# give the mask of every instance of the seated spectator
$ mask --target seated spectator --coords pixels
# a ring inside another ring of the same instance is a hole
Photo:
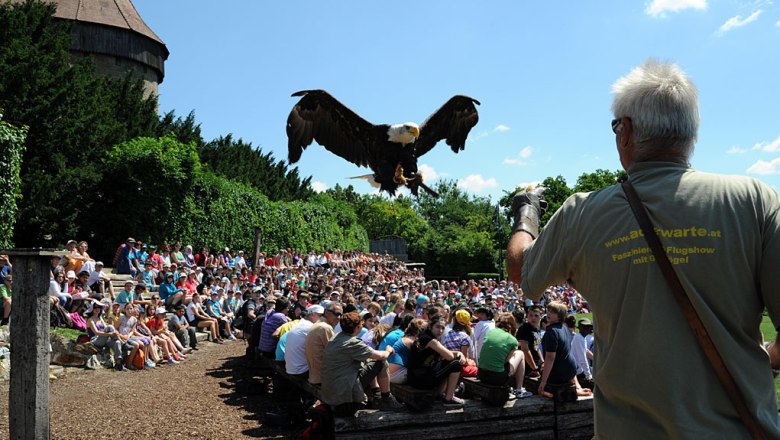
[[[467,357],[459,351],[448,350],[438,340],[442,335],[446,326],[445,317],[433,315],[424,331],[418,336],[411,349],[407,360],[408,381],[409,385],[421,389],[438,389],[438,394],[444,394],[444,406],[463,406],[464,400],[459,398],[454,395],[461,373],[461,365],[465,365]]]
[[[276,345],[278,341],[274,340],[272,336],[275,330],[282,325],[288,322],[289,318],[286,316],[289,310],[289,303],[284,299],[279,298],[276,303],[273,310],[266,315],[262,325],[258,350],[262,356],[271,359],[275,358]]]
[[[193,254],[193,249],[191,245],[187,245],[184,252],[182,256],[182,264],[186,267],[190,269],[196,267],[195,257]]]
[[[468,310],[460,309],[455,312],[453,318],[452,329],[441,338],[442,344],[449,350],[461,352],[467,359],[461,370],[461,377],[473,377],[477,375],[477,368],[474,359],[470,358],[470,353],[474,353],[471,336],[472,330],[470,325],[471,319],[471,315]]]
[[[183,347],[198,351],[197,344],[196,332],[194,327],[190,326],[185,315],[186,306],[180,304],[175,307],[174,315],[168,319],[168,330],[175,335]],[[188,354],[185,350],[184,354]]]
[[[218,326],[216,320],[210,318],[203,309],[200,298],[200,296],[197,292],[192,296],[192,300],[186,307],[186,313],[189,325],[195,328],[202,328],[206,329],[210,332],[212,341],[216,343],[222,344],[223,340],[218,336]]]
[[[478,320],[477,324],[475,325],[472,337],[474,342],[474,358],[477,363],[479,363],[479,358],[484,340],[485,336],[489,330],[496,328],[493,319],[494,314],[492,309],[484,306],[481,306],[475,310],[475,316]]]
[[[135,276],[135,280],[139,282],[143,282],[146,286],[148,291],[152,292],[157,291],[157,287],[155,281],[157,274],[152,265],[151,261],[144,262],[143,270]]]
[[[525,398],[533,395],[523,387],[525,373],[523,352],[518,349],[518,340],[513,336],[516,332],[516,323],[511,313],[502,313],[495,327],[487,332],[480,354],[478,365],[478,379],[487,384],[503,386],[508,384],[514,387],[514,395],[518,398]]]
[[[136,316],[137,312],[136,307],[130,301],[122,307],[123,314],[119,316],[119,320],[117,328],[119,333],[119,337],[127,346],[130,350],[129,355],[125,357],[125,367],[132,370],[138,369],[132,363],[139,349],[144,350],[144,354],[147,355],[148,347],[151,342],[149,338],[144,337],[136,331],[137,320]],[[145,365],[153,368],[151,361],[146,356]]]
[[[157,252],[157,246],[153,245],[149,245],[149,250],[150,254],[146,260],[152,264],[152,268],[157,272],[163,270],[165,264],[163,260],[161,255]]]
[[[149,329],[145,324],[147,317],[144,306],[136,306],[136,324],[135,331],[137,336],[144,341],[146,360],[145,366],[149,368],[155,368],[157,364],[161,362],[159,354],[158,347],[163,349],[166,358],[169,357],[168,347],[158,338],[154,337]]]
[[[577,381],[585,388],[593,389],[593,378],[590,363],[593,355],[589,347],[588,336],[592,335],[593,327],[592,322],[586,318],[582,318],[578,324],[579,332],[574,335],[572,343],[572,353],[577,364]]]
[[[4,277],[2,284],[0,284],[0,309],[2,312],[2,320],[0,321],[0,325],[8,325],[12,306],[12,293],[13,281],[12,276],[10,273]]]
[[[235,338],[230,331],[230,325],[228,317],[223,314],[219,305],[217,291],[212,289],[210,293],[210,298],[206,300],[204,308],[208,316],[216,320],[219,328],[220,337],[231,340],[235,340]],[[221,286],[215,290],[222,290]]]
[[[384,315],[380,320],[380,324],[386,324],[392,326],[396,316],[403,313],[404,307],[404,301],[398,300],[392,304],[392,308],[389,308],[389,312]],[[384,301],[384,297],[380,295],[380,302]]]
[[[122,347],[123,343],[119,338],[119,333],[112,324],[107,325],[102,316],[105,305],[97,301],[93,301],[90,306],[89,315],[87,322],[87,332],[91,343],[98,348],[110,348],[113,353],[115,369],[119,371],[124,371]]]
[[[159,293],[160,297],[164,302],[166,307],[174,307],[182,303],[182,300],[184,296],[184,290],[175,286],[174,281],[174,273],[168,272],[165,276],[165,280],[159,287]]]
[[[59,271],[54,274],[54,278],[50,281],[49,292],[49,296],[57,298],[58,302],[62,306],[67,310],[69,310],[71,301],[72,301],[72,296],[64,291],[63,290],[63,286],[65,282],[65,272]]]
[[[124,305],[128,303],[132,303],[134,296],[134,289],[133,291],[134,283],[131,279],[124,282],[124,287],[116,297],[115,302],[120,304],[124,311]]]
[[[134,286],[134,292],[132,300],[132,303],[138,305],[145,307],[151,303],[151,301],[143,297],[147,292],[147,287],[144,282],[140,282]]]
[[[6,276],[8,276],[12,268],[8,255],[2,254],[4,255],[0,255],[0,285],[4,282]],[[54,257],[51,258],[54,259]]]
[[[132,238],[128,238],[125,243],[118,250],[115,259],[115,268],[114,270],[116,274],[128,274],[134,277],[141,270],[134,248],[136,241]]]
[[[146,327],[148,327],[154,337],[158,339],[158,345],[162,346],[165,353],[167,348],[166,359],[169,363],[174,365],[186,358],[186,354],[192,351],[188,348],[186,349],[173,334],[168,332],[165,316],[167,312],[164,307],[159,307],[154,310],[154,316],[146,320]]]
[[[100,292],[92,290],[91,285],[89,282],[90,274],[88,271],[85,270],[78,273],[76,282],[74,284],[77,292],[81,292],[80,297],[86,298],[87,297],[91,298],[97,301],[103,301],[103,296]]]
[[[580,389],[576,380],[577,364],[571,352],[572,340],[572,333],[564,324],[569,309],[564,303],[557,301],[552,301],[547,306],[548,325],[542,339],[542,348],[545,354],[544,368],[539,385],[539,394],[544,393],[547,383],[560,387],[571,387],[576,390],[578,395],[591,395],[590,390]]]
[[[375,329],[379,323],[379,318],[375,315],[369,312],[361,313],[361,317],[363,328],[359,334],[359,338],[365,343],[371,347],[371,348],[376,349],[376,345],[373,345],[372,346],[375,334]]]
[[[340,320],[342,332],[336,335],[325,348],[322,361],[322,390],[321,394],[322,400],[332,408],[336,416],[350,416],[365,405],[367,398],[364,390],[368,389],[375,379],[378,383],[381,393],[379,408],[385,410],[395,410],[402,407],[390,393],[390,389],[386,359],[393,351],[391,346],[382,351],[373,350],[356,337],[360,330],[360,318],[357,312],[343,314]]]
[[[112,302],[115,297],[113,287],[110,278],[102,271],[104,266],[103,261],[97,261],[94,266],[94,269],[89,273],[88,284],[92,292],[98,293],[105,298],[105,294],[108,293]]]
[[[309,368],[309,382],[316,386],[321,386],[321,373],[323,353],[330,340],[335,334],[334,328],[338,325],[343,312],[342,304],[334,302],[326,305],[323,317],[324,319],[314,324],[309,331],[306,338],[306,346],[305,350],[307,361]]]
[[[391,382],[401,384],[407,383],[408,377],[408,357],[413,345],[417,338],[425,328],[427,324],[424,320],[415,317],[411,314],[406,314],[402,319],[401,326],[399,329],[403,328],[403,333],[401,337],[395,340],[391,344],[386,340],[391,339],[390,333],[379,347],[382,349],[385,342],[392,347],[394,352],[388,359],[388,374]]]
[[[288,374],[298,376],[302,378],[308,379],[309,366],[306,355],[306,340],[309,332],[314,325],[319,322],[324,312],[324,308],[319,305],[309,306],[305,313],[306,316],[286,334],[286,347],[284,357],[285,367]]]

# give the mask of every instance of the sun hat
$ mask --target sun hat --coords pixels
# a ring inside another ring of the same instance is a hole
[[[155,314],[163,314],[163,315],[167,313],[165,307],[159,307],[155,310]]]

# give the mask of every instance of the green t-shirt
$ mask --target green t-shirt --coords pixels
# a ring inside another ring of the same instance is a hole
[[[599,438],[747,438],[747,431],[742,425],[734,407],[696,341],[655,262],[620,185],[593,192],[575,194],[565,201],[535,242],[525,251],[521,288],[530,297],[539,298],[547,286],[570,280],[588,301],[594,317],[595,425]],[[776,326],[780,324],[780,212],[780,200],[775,190],[752,178],[701,173],[683,165],[666,162],[644,162],[633,165],[628,172],[681,282],[747,400],[750,411],[758,417],[766,433],[780,433],[774,386],[766,351],[760,346],[760,324],[764,307]]]
[[[12,294],[11,290],[4,284],[3,284],[1,285],[0,286],[0,298],[7,298],[5,297],[11,298]]]
[[[499,328],[493,328],[486,333],[482,347],[480,352],[478,368],[484,370],[496,372],[503,372],[508,355],[512,351],[518,349],[518,342],[516,338],[507,332]]]

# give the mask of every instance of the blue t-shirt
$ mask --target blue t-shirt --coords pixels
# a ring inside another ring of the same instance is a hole
[[[399,338],[393,345],[394,353],[388,358],[388,362],[400,365],[406,366],[408,362],[409,350],[403,342],[403,338]]]
[[[576,374],[576,362],[571,352],[571,345],[573,336],[570,330],[562,323],[556,323],[548,326],[542,338],[542,347],[546,353],[551,353],[555,352],[556,356],[548,379],[548,383],[553,384],[561,384],[570,381]]]
[[[115,302],[119,303],[120,304],[125,304],[131,302],[133,298],[133,293],[123,289],[117,296],[115,300]]]
[[[280,338],[276,348],[275,355],[275,361],[285,361],[285,351],[287,335],[291,332],[287,331]]]

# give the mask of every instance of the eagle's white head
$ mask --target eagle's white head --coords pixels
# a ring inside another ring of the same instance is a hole
[[[388,131],[388,140],[392,142],[401,143],[403,146],[414,142],[419,138],[420,132],[420,128],[416,123],[410,122],[406,122],[408,123],[391,125]]]

